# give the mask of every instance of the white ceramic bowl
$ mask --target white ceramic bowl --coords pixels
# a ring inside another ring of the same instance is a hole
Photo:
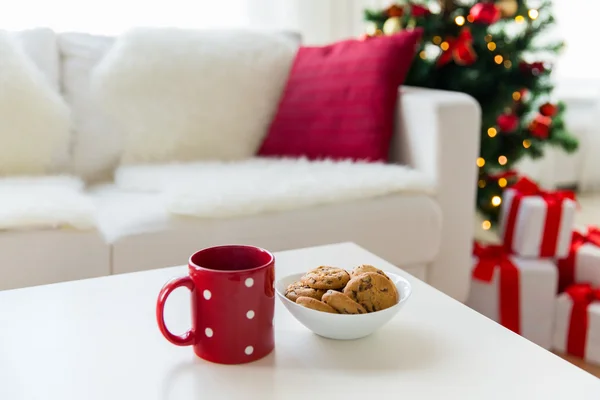
[[[307,328],[316,334],[328,338],[340,340],[348,340],[361,338],[370,335],[386,324],[403,306],[411,294],[411,284],[405,279],[393,273],[384,272],[396,284],[400,297],[399,302],[394,306],[380,311],[364,314],[351,315],[326,313],[310,309],[297,304],[285,297],[286,288],[290,284],[299,280],[305,273],[292,274],[276,281],[276,292],[279,298],[292,315]]]

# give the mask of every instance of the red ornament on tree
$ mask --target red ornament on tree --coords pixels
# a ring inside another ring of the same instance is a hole
[[[539,111],[542,115],[547,117],[551,117],[555,116],[558,110],[557,106],[550,103],[546,103],[542,105],[541,105],[539,109]]]
[[[469,29],[465,27],[461,31],[458,38],[452,37],[445,38],[449,48],[442,53],[437,62],[438,68],[453,61],[457,64],[464,66],[473,64],[477,59],[477,55],[472,47],[473,39],[472,35]]]
[[[535,63],[520,62],[519,67],[522,73],[526,74],[530,74],[536,76],[540,75],[542,73],[546,71],[545,66],[543,62],[533,62]]]
[[[547,139],[549,135],[552,122],[551,118],[541,115],[539,115],[530,123],[529,128],[531,135],[540,139]]]
[[[423,17],[425,17],[431,14],[431,12],[427,7],[420,5],[416,4],[412,4],[411,7],[411,16],[418,18]]]
[[[385,12],[388,17],[399,17],[403,16],[404,12],[404,8],[396,4],[392,4],[387,8]]]
[[[498,21],[501,17],[501,13],[499,8],[493,3],[477,3],[471,7],[469,14],[475,23],[490,25]]]
[[[497,124],[501,132],[510,133],[514,132],[517,128],[519,123],[519,118],[515,114],[511,113],[507,113],[505,114],[501,114],[497,119]]]
[[[519,95],[519,101],[523,101],[525,97],[528,93],[528,90],[525,88],[518,91]]]

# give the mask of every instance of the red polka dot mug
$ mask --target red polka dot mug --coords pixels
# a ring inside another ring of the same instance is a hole
[[[196,355],[208,361],[224,364],[240,364],[255,361],[269,354],[274,348],[274,330],[273,326],[274,308],[274,257],[270,252],[257,247],[242,245],[226,245],[203,249],[192,255],[188,261],[189,275],[171,280],[164,285],[157,299],[156,314],[159,329],[166,339],[177,346],[192,346]],[[171,292],[180,287],[187,287],[191,292],[192,329],[181,336],[171,333],[165,325],[164,316],[164,305]]]

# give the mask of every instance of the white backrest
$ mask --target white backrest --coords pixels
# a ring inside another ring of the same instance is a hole
[[[114,129],[111,129],[107,119],[99,112],[90,95],[90,74],[94,68],[111,47],[116,39],[112,37],[86,34],[87,33],[58,33],[58,49],[62,62],[60,68],[62,92],[72,111],[73,123],[72,150],[73,169],[76,174],[89,182],[95,182],[111,179],[112,173],[118,162],[121,148],[121,139]]]
[[[98,105],[94,103],[90,90],[90,79],[92,72],[116,41],[115,37],[94,35],[83,33],[59,33],[57,37],[59,55],[62,62],[60,66],[61,84],[63,95],[72,109],[74,128],[72,151],[74,172],[89,182],[112,180],[112,175],[119,162],[123,146],[123,137],[110,123],[109,119],[103,115]],[[288,37],[300,44],[301,36],[294,32],[281,32]]]

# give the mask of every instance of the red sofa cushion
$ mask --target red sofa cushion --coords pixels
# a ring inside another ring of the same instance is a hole
[[[418,29],[387,36],[347,40],[323,47],[301,47],[295,59],[275,117],[258,153],[259,156],[299,157],[304,156],[310,159],[346,159],[378,161],[388,160],[389,146],[393,132],[394,118],[399,86],[403,83],[413,60],[417,44],[423,31]]]

